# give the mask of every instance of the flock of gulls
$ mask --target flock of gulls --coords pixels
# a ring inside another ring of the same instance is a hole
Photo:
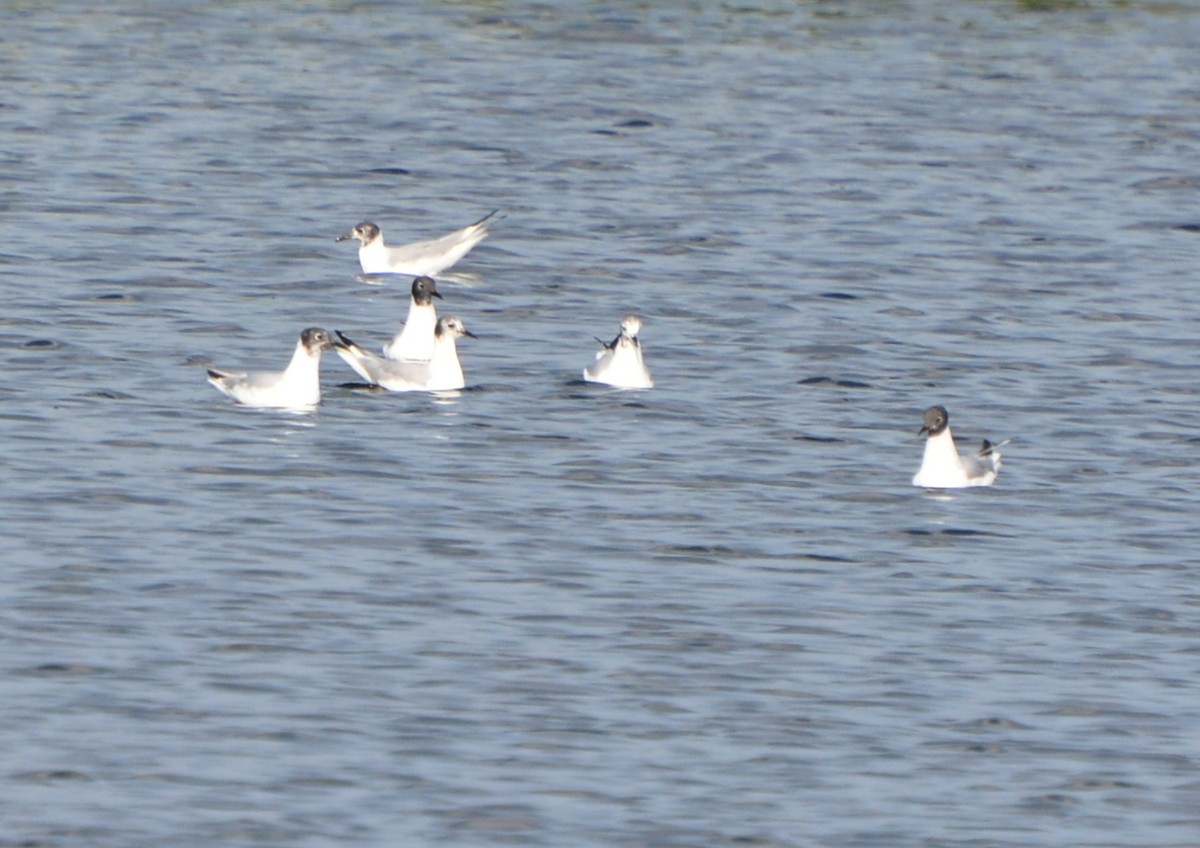
[[[433,299],[442,299],[434,278],[454,265],[488,235],[488,227],[496,211],[473,223],[436,239],[395,246],[386,245],[380,227],[366,220],[336,241],[359,240],[359,263],[364,274],[391,274],[413,276],[409,310],[404,324],[378,355],[342,334],[313,326],[302,331],[287,368],[272,372],[247,372],[208,368],[208,382],[233,400],[248,407],[300,410],[313,408],[321,401],[319,370],[322,353],[332,349],[369,385],[393,392],[446,392],[465,388],[465,380],[457,349],[458,339],[474,337],[460,317],[438,317]],[[920,435],[926,436],[922,463],[911,484],[932,490],[992,485],[1001,467],[1000,449],[1007,441],[995,445],[985,439],[978,453],[960,455],[949,427],[949,414],[943,405],[925,409]],[[618,335],[610,342],[601,342],[594,361],[582,370],[585,381],[627,389],[650,389],[654,385],[638,340],[643,321],[634,314],[622,318]]]

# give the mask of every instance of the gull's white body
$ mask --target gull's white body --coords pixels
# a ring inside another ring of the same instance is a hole
[[[640,319],[631,315],[622,320],[620,334],[610,343],[604,344],[601,350],[597,352],[595,361],[584,369],[583,376],[586,381],[605,384],[621,388],[653,388],[653,381],[649,371],[643,360],[642,351],[637,337],[642,325]]]
[[[472,336],[459,319],[452,317],[445,317],[439,320],[434,335],[434,342],[432,356],[427,361],[398,361],[383,358],[363,349],[344,336],[339,334],[341,341],[335,345],[337,352],[365,381],[393,392],[424,391],[450,391],[465,387],[465,377],[457,354],[456,339],[464,335]]]
[[[382,273],[405,274],[415,276],[435,276],[454,265],[488,235],[488,222],[497,212],[493,212],[483,218],[465,227],[435,239],[396,246],[387,246],[380,228],[369,222],[359,223],[351,233],[337,240],[356,238],[361,242],[358,253],[362,271],[369,274]]]
[[[384,357],[389,360],[406,361],[428,361],[433,356],[434,350],[435,332],[438,321],[436,310],[432,302],[432,296],[440,297],[433,280],[428,277],[418,277],[413,284],[409,311],[403,326],[383,349]]]
[[[1001,467],[1000,445],[994,446],[985,441],[983,449],[976,454],[960,455],[948,424],[948,417],[943,407],[934,407],[926,412],[927,425],[931,414],[940,409],[942,416],[939,427],[932,429],[926,426],[922,431],[929,432],[925,445],[922,463],[912,481],[913,485],[928,488],[959,488],[992,485]]]
[[[326,332],[317,328],[310,328],[303,332],[288,366],[280,372],[233,372],[212,368],[208,369],[208,381],[223,393],[239,403],[252,407],[296,409],[311,408],[320,403],[319,369],[321,353],[332,345]]]

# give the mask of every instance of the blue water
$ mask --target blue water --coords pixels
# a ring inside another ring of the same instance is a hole
[[[1200,16],[1190,5],[969,3],[736,5],[191,3],[119,10],[69,2],[0,6],[0,365],[0,646],[0,846],[382,845],[677,846],[1168,846],[1200,840],[1200,593],[1196,592],[1200,206]],[[333,240],[362,218],[378,221],[392,243],[437,236],[497,208],[505,215],[442,287],[441,314],[459,314],[481,338],[459,345],[470,388],[454,397],[367,394],[337,356],[325,357],[322,408],[306,415],[239,409],[204,382],[204,366],[282,368],[302,327],[320,325],[381,345],[407,311],[407,282],[360,278],[353,246]],[[940,495],[913,488],[922,409],[944,403],[963,445],[1012,437],[996,487]],[[655,389],[629,393],[582,384],[580,372],[627,311],[638,312]]]

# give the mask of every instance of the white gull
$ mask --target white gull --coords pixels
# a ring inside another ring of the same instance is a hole
[[[990,486],[994,481],[1001,467],[1001,455],[999,449],[1010,440],[994,445],[985,439],[980,450],[974,454],[963,455],[959,454],[948,423],[949,416],[945,407],[939,405],[928,408],[923,415],[923,425],[918,433],[927,437],[921,466],[913,478],[912,485],[928,488],[958,488],[978,486]]]
[[[252,407],[302,409],[316,406],[320,401],[319,367],[322,352],[334,346],[328,333],[324,329],[313,327],[302,332],[289,364],[282,372],[241,372],[208,368],[208,381],[223,393],[239,403]]]
[[[619,334],[609,343],[601,342],[603,348],[596,353],[595,361],[584,369],[583,376],[586,381],[600,383],[622,388],[652,388],[654,383],[644,362],[638,335],[642,327],[642,320],[635,315],[627,315],[621,322]]]
[[[433,355],[426,361],[400,361],[385,359],[362,348],[339,331],[335,348],[338,354],[367,382],[394,392],[421,391],[450,391],[465,387],[464,374],[457,354],[456,339],[465,336],[476,338],[458,317],[448,316],[439,319],[434,334]]]
[[[499,210],[492,212],[470,225],[435,239],[394,246],[386,245],[380,226],[370,221],[360,222],[350,233],[337,237],[338,242],[356,238],[360,243],[359,256],[362,272],[367,274],[390,273],[418,276],[436,276],[459,261],[476,245],[488,235],[488,223]]]

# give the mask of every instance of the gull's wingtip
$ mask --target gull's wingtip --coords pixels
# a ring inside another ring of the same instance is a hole
[[[997,443],[993,443],[987,439],[983,439],[981,448],[975,455],[981,457],[992,455],[998,456],[1001,448],[1012,442],[1014,438],[1009,438]]]

